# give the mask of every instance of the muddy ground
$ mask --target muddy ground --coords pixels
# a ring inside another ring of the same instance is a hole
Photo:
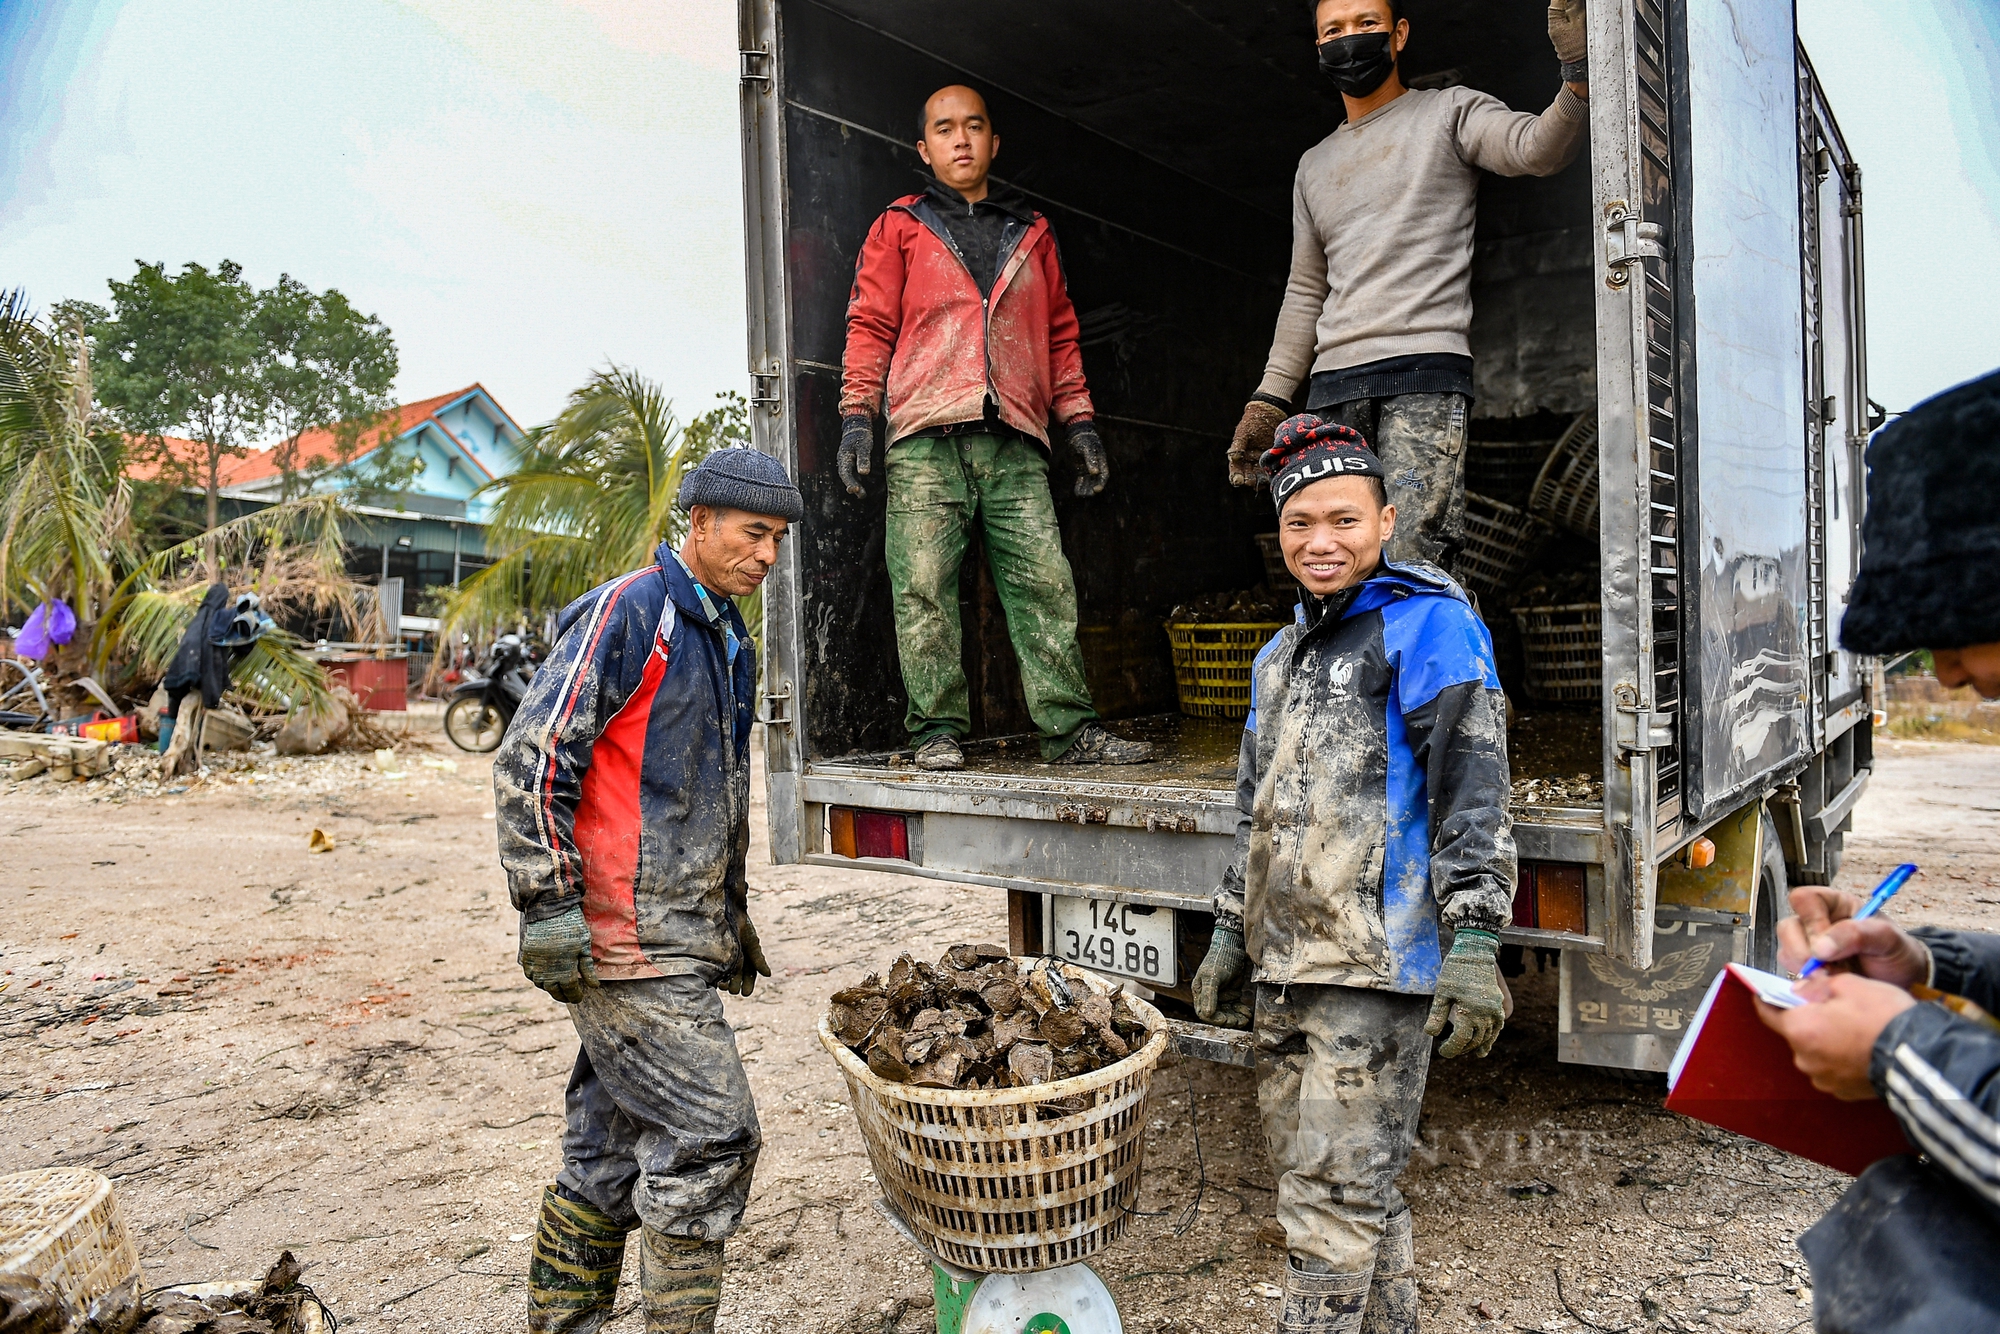
[[[157,795],[35,780],[0,796],[0,1171],[85,1163],[113,1175],[151,1284],[252,1275],[289,1246],[350,1331],[519,1329],[537,1194],[558,1166],[561,1092],[577,1044],[562,1009],[519,976],[483,761],[405,744],[389,772],[344,757],[277,772],[266,762]],[[1662,1112],[1657,1088],[1553,1060],[1554,973],[1519,979],[1520,1011],[1489,1061],[1435,1064],[1420,1150],[1404,1184],[1414,1210],[1430,1330],[1789,1330],[1809,1320],[1794,1238],[1839,1192],[1835,1174]],[[999,895],[879,874],[767,866],[758,812],[752,906],[778,975],[729,1007],[759,1100],[767,1142],[746,1227],[730,1245],[724,1331],[918,1331],[931,1327],[926,1270],[868,1206],[875,1193],[836,1069],[810,1035],[826,995],[909,947],[931,958],[953,941],[1005,938]],[[1154,1086],[1143,1219],[1100,1264],[1133,1330],[1269,1330],[1282,1257],[1247,1072],[1189,1062],[1162,1069]],[[1901,903],[1906,918],[2000,926],[2000,748],[1883,741],[1875,784],[1858,812],[1844,883],[1861,884],[1914,851],[1927,869]],[[331,852],[307,851],[314,828],[331,836]]]

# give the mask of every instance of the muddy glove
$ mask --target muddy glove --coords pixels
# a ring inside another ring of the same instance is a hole
[[[1258,460],[1273,446],[1276,428],[1290,415],[1286,409],[1261,398],[1253,398],[1246,406],[1227,453],[1230,483],[1242,487],[1256,487],[1262,479]]]
[[[1071,421],[1067,426],[1068,443],[1077,456],[1079,470],[1073,493],[1080,498],[1094,496],[1103,491],[1109,476],[1108,456],[1090,418]]]
[[[756,929],[746,913],[740,920],[738,932],[742,958],[738,974],[722,979],[719,985],[721,990],[747,997],[752,994],[758,976],[769,977],[773,974],[763,952]]]
[[[1588,82],[1587,53],[1587,23],[1584,0],[1550,0],[1547,16],[1547,31],[1553,47],[1562,65],[1561,78],[1564,82]]]
[[[1469,1052],[1481,1057],[1488,1055],[1504,1024],[1506,1003],[1496,964],[1499,940],[1495,933],[1474,929],[1459,929],[1440,971],[1436,990],[1425,1032],[1432,1037],[1442,1033],[1449,1017],[1453,1031],[1437,1053],[1444,1058],[1454,1058]]]
[[[523,921],[520,933],[519,962],[529,981],[558,1000],[571,1005],[580,1002],[584,985],[597,986],[599,982],[591,955],[589,929],[580,905],[538,922]]]
[[[1241,983],[1247,974],[1249,961],[1243,947],[1241,931],[1219,926],[1214,929],[1207,953],[1196,974],[1193,985],[1194,1004],[1198,1014],[1205,1022],[1233,1028],[1249,1028],[1252,1022],[1251,1008],[1242,1000]]]
[[[874,436],[872,417],[865,415],[856,415],[843,418],[841,440],[837,456],[837,471],[851,497],[862,498],[866,494],[860,478],[871,473]]]

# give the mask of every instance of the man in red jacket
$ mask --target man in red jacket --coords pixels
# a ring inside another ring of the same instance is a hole
[[[1150,757],[1151,746],[1114,737],[1096,722],[1077,641],[1075,588],[1062,547],[1047,479],[1050,416],[1062,424],[1081,469],[1075,493],[1094,497],[1108,480],[1108,461],[1096,432],[1078,344],[1078,327],[1050,223],[1015,192],[990,189],[988,175],[999,144],[982,97],[969,87],[949,86],[930,96],[922,115],[918,150],[937,178],[925,193],[898,199],[876,220],[861,250],[848,311],[838,469],[850,493],[859,499],[871,467],[875,414],[885,411],[888,427],[885,555],[893,590],[899,653],[909,701],[905,719],[920,768],[960,769],[960,743],[971,731],[968,687],[961,663],[958,572],[976,525],[984,538],[1044,759],[1058,763],[1135,763]]]

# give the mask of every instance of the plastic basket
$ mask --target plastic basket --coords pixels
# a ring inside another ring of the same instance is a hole
[[[1528,507],[1532,513],[1561,528],[1583,536],[1595,537],[1598,532],[1599,500],[1598,428],[1595,412],[1580,413],[1551,450],[1534,483]]]
[[[1531,698],[1547,702],[1590,702],[1600,699],[1602,678],[1602,609],[1598,602],[1564,605],[1516,608],[1514,614],[1520,631],[1525,667],[1525,690]]]
[[[0,1177],[0,1274],[33,1279],[60,1295],[81,1314],[110,1297],[106,1306],[136,1302],[139,1259],[119,1210],[110,1179],[83,1168],[53,1168]]]
[[[1523,441],[1471,441],[1467,450],[1466,483],[1468,488],[1515,506],[1526,505],[1542,466],[1556,443],[1552,439]]]
[[[1258,651],[1283,628],[1283,623],[1248,623],[1226,624],[1169,623],[1167,628],[1171,646],[1181,712],[1186,716],[1240,720],[1247,716],[1250,704],[1252,668]]]
[[[1285,561],[1282,551],[1279,534],[1257,534],[1256,539],[1265,572],[1265,582],[1268,587],[1289,590],[1297,585]]]
[[[1086,1075],[1027,1088],[965,1091],[915,1087],[882,1080],[839,1040],[822,1016],[818,1036],[842,1070],[877,1183],[922,1243],[942,1260],[978,1272],[1031,1272],[1078,1263],[1116,1241],[1127,1229],[1141,1189],[1148,1084],[1170,1037],[1165,1021],[1152,1006],[1129,997],[1150,1034],[1129,1057]],[[1094,989],[1109,994],[1111,985],[1087,976]]]
[[[1513,506],[1469,490],[1465,494],[1463,545],[1458,556],[1458,572],[1463,582],[1482,592],[1497,593],[1509,585],[1552,531],[1548,524]]]

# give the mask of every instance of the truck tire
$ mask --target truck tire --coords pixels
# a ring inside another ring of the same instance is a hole
[[[1789,884],[1786,865],[1777,827],[1767,807],[1761,815],[1762,854],[1759,867],[1748,954],[1749,966],[1768,971],[1777,971],[1777,922],[1793,915],[1789,902]]]

